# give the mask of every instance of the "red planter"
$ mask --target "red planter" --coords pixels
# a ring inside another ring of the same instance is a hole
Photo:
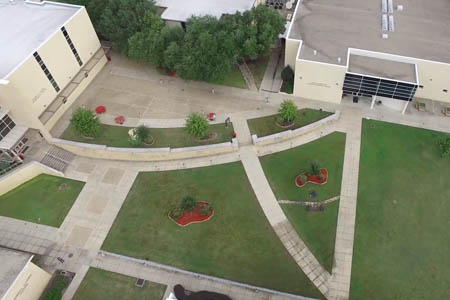
[[[323,177],[323,179],[319,176],[309,176],[305,173],[303,173],[297,176],[295,180],[297,187],[302,187],[306,185],[309,182],[320,185],[326,184],[328,179],[328,173],[326,169],[322,168],[320,170]],[[300,178],[302,175],[306,175],[307,176],[307,180],[304,182],[301,181]]]
[[[196,206],[193,211],[189,212],[190,211],[184,211],[182,215],[176,220],[172,219],[169,213],[169,218],[170,218],[178,225],[183,227],[193,223],[197,223],[204,222],[208,220],[212,217],[214,213],[213,209],[211,209],[210,213],[206,215],[204,215],[200,214],[199,209],[199,208],[210,205],[206,202],[196,202]]]

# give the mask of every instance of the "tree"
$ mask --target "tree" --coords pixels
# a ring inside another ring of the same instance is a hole
[[[440,150],[441,157],[449,156],[450,154],[450,136],[445,137],[447,138],[443,138],[438,141],[438,143]]]
[[[203,138],[206,134],[209,125],[207,120],[205,117],[198,113],[193,113],[188,116],[188,117],[186,121],[186,128],[189,134],[197,138]]]
[[[183,198],[181,202],[180,207],[183,211],[193,211],[196,205],[195,199],[194,198],[190,196],[187,196]]]
[[[270,53],[270,47],[279,37],[285,30],[285,21],[277,11],[269,8],[262,4],[255,7],[252,11],[253,17],[252,24],[255,24],[257,31],[256,35],[258,43],[258,56],[268,56]]]
[[[280,104],[279,115],[280,119],[285,123],[290,123],[294,121],[297,117],[297,113],[298,109],[296,105],[294,104],[292,100],[285,100]]]
[[[290,81],[294,79],[294,72],[290,66],[288,65],[286,66],[285,66],[281,73],[281,77],[285,82]]]
[[[113,47],[117,49],[120,53],[128,54],[128,40],[136,33],[141,31],[145,23],[145,17],[148,12],[156,13],[156,8],[153,0],[109,0],[108,4],[103,13],[100,20],[99,27],[101,35],[108,39],[113,43]]]
[[[98,118],[96,114],[91,110],[85,108],[79,107],[74,112],[70,121],[71,125],[78,132],[82,135],[86,137],[95,137],[99,135],[100,131],[100,123]]]

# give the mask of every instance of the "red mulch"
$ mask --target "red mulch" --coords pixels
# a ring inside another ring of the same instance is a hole
[[[106,112],[106,107],[101,105],[101,106],[96,107],[95,111],[96,111],[97,114],[101,114]]]
[[[318,176],[307,176],[307,181],[305,182],[301,182],[300,180],[300,176],[302,175],[306,175],[306,173],[303,173],[297,176],[295,180],[295,182],[298,187],[302,187],[308,183],[309,182],[316,184],[322,185],[326,183],[327,183],[328,177],[328,173],[326,169],[322,168],[320,171],[323,176],[323,180]]]
[[[206,221],[212,217],[214,213],[214,211],[212,208],[211,212],[207,215],[201,215],[199,212],[199,208],[205,206],[206,206],[210,205],[206,202],[196,202],[196,207],[192,212],[184,211],[181,217],[174,221],[179,225],[182,226],[186,226],[192,223],[197,223]]]

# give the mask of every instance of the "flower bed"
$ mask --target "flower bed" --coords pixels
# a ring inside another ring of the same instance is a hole
[[[174,221],[178,225],[184,227],[190,224],[195,223],[199,223],[204,222],[210,219],[214,214],[214,210],[209,207],[209,203],[205,202],[196,202],[195,208],[191,211],[184,211],[177,213],[176,210],[169,212],[169,218]],[[207,213],[202,212],[202,208],[209,208]]]
[[[306,185],[309,182],[316,184],[322,185],[327,183],[328,177],[328,172],[325,168],[321,168],[320,171],[322,175],[322,177],[317,175],[309,176],[306,172],[301,174],[296,177],[295,182],[297,186],[298,187],[302,187]],[[304,182],[301,181],[302,174],[303,175],[307,177],[307,180]]]

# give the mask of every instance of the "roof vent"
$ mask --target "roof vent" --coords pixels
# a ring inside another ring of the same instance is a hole
[[[338,63],[341,63],[341,57],[338,57],[337,59]]]
[[[387,0],[383,0],[381,1],[382,7],[382,13],[387,13]]]
[[[389,35],[388,37],[388,34],[382,34],[382,38],[384,39],[388,39]]]
[[[317,50],[313,50],[314,57],[315,56],[317,55]]]
[[[403,5],[397,5],[397,11],[403,11],[404,8]]]

